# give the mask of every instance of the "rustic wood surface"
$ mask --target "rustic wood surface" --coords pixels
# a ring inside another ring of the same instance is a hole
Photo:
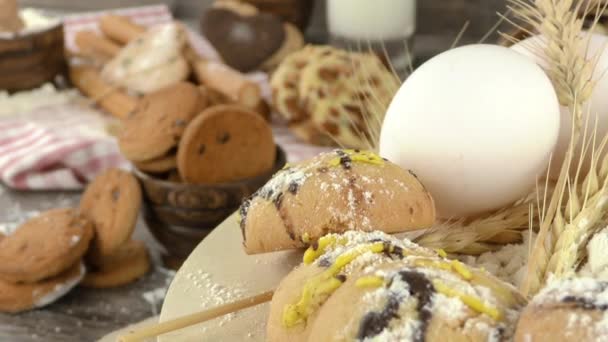
[[[143,294],[152,291],[166,288],[172,277],[171,273],[157,266],[153,271],[135,283],[121,288],[104,290],[77,288],[55,303],[45,308],[14,315],[0,313],[0,342],[25,342],[36,341],[53,342],[76,341],[94,341],[103,336],[128,324],[138,322],[160,312],[160,301],[154,305],[144,299]],[[68,192],[14,192],[0,186],[0,224],[11,224],[37,212],[55,207],[64,207],[77,205],[80,193]],[[145,241],[153,252],[153,258],[158,265],[158,247],[140,221],[135,234],[136,238]]]

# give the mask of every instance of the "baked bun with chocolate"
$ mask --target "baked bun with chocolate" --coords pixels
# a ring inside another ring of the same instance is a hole
[[[525,299],[511,286],[493,277],[484,271],[468,267],[457,261],[442,258],[407,241],[400,241],[378,232],[366,234],[350,232],[344,235],[329,235],[321,239],[319,245],[311,247],[305,254],[305,262],[282,281],[273,298],[267,328],[267,341],[499,341],[511,339],[519,309],[525,305]]]
[[[529,305],[523,311],[518,322],[515,337],[515,342],[566,341],[575,341],[579,342],[594,341],[608,341],[608,322],[605,317],[608,306],[608,282],[590,278],[574,278],[570,279],[557,281],[549,285],[533,298]]]
[[[303,263],[284,278],[275,292],[272,299],[267,326],[267,341],[307,341],[320,309],[336,290],[355,273],[359,272],[368,267],[386,262],[390,260],[401,260],[407,255],[416,255],[432,257],[436,255],[434,251],[420,247],[406,240],[401,240],[381,232],[373,232],[369,233],[350,231],[341,235],[335,234],[326,235],[308,249],[304,254]]]
[[[331,233],[339,233],[351,230],[371,231],[376,230],[393,233],[429,227],[433,224],[435,217],[435,209],[433,199],[413,173],[386,160],[371,152],[355,150],[335,150],[297,164],[288,165],[273,176],[271,180],[242,204],[240,211],[240,224],[243,234],[245,251],[251,254],[303,247],[318,240],[321,236]]]

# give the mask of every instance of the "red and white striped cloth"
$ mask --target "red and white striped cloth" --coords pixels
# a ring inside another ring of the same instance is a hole
[[[57,105],[33,110],[29,113],[19,113],[0,119],[0,179],[6,186],[17,189],[27,190],[76,189],[81,188],[103,170],[113,167],[129,168],[130,164],[121,155],[114,138],[105,133],[108,118],[95,110],[78,105]],[[311,157],[328,149],[308,145],[299,141],[281,124],[273,126],[276,142],[285,149],[289,161],[297,161]],[[165,5],[115,10],[111,12],[131,17],[137,23],[148,26],[158,25],[172,20],[171,14]],[[98,18],[108,12],[97,12],[73,15],[65,18],[66,47],[74,49],[74,35],[81,30],[97,30]],[[208,58],[218,57],[209,43],[198,34],[191,32],[190,37],[195,50]],[[264,95],[269,98],[270,92],[266,74],[258,72],[247,76],[260,84]]]
[[[116,141],[105,133],[106,120],[99,113],[77,105],[64,105],[40,108],[18,117],[0,120],[0,177],[4,184],[12,188],[24,190],[63,189],[79,189],[101,171],[111,167],[129,168],[129,164],[121,155],[117,147]]]

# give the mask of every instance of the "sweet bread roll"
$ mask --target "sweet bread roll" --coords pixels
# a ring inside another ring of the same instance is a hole
[[[608,341],[608,324],[605,317],[608,306],[608,282],[590,278],[574,278],[553,283],[548,286],[532,299],[531,303],[523,310],[518,323],[515,338],[515,342],[566,341],[575,341],[579,342],[594,341]]]
[[[312,264],[299,267],[284,279],[273,297],[267,328],[267,341],[491,341],[499,341],[511,339],[519,309],[525,305],[525,299],[511,286],[491,276],[487,272],[467,267],[459,262],[441,258],[410,244],[402,247],[393,239],[386,237],[345,247],[339,246],[323,254]],[[333,239],[340,241],[343,237],[333,235]]]
[[[401,240],[380,232],[367,233],[350,231],[342,235],[334,234],[326,235],[306,251],[303,264],[290,273],[282,281],[273,296],[267,326],[267,341],[307,341],[319,311],[326,301],[339,286],[353,274],[371,266],[391,260],[399,260],[408,255],[432,256],[437,255],[432,251],[418,246],[406,240]]]
[[[329,233],[338,233],[350,230],[370,231],[375,230],[393,233],[428,227],[433,224],[435,217],[434,200],[412,173],[370,152],[354,150],[335,150],[298,164],[287,166],[279,172],[264,186],[243,203],[240,209],[240,223],[243,234],[245,251],[251,254],[294,248],[303,247]]]

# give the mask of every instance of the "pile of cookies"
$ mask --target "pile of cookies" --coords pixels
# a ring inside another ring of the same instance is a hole
[[[102,108],[117,117],[126,118],[135,110],[142,96],[181,82],[192,79],[209,91],[217,101],[236,103],[250,109],[269,115],[269,109],[262,98],[259,86],[239,72],[221,63],[207,60],[198,55],[190,44],[187,31],[181,23],[173,22],[149,28],[138,25],[125,17],[109,14],[102,17],[98,23],[100,34],[93,31],[80,31],[75,34],[75,41],[78,51],[70,51],[70,79],[79,90]]]
[[[121,286],[133,282],[145,274],[150,269],[150,261],[146,246],[142,243],[131,239],[141,203],[141,191],[137,181],[129,172],[113,169],[98,176],[87,188],[81,200],[79,208],[65,208],[46,211],[22,224],[15,232],[5,237],[0,235],[0,312],[18,312],[44,306],[53,302],[78,285],[95,288],[105,288]]]
[[[292,132],[303,140],[314,144],[366,149],[370,147],[370,141],[374,141],[379,131],[386,110],[392,98],[399,88],[399,81],[375,54],[369,53],[356,53],[325,46],[306,46],[305,48],[288,56],[283,61],[272,76],[271,81],[274,107],[287,121]]]
[[[284,22],[278,17],[271,13],[261,12],[251,4],[235,0],[217,0],[212,7],[206,10],[201,20],[201,31],[214,47],[226,64],[242,72],[246,72],[254,70],[262,70],[269,71],[274,70],[287,55],[302,48],[304,44],[304,39],[302,34],[296,26],[288,22]]]
[[[132,114],[124,120],[122,132],[119,136],[119,145],[122,152],[139,170],[173,181],[191,183],[220,183],[240,180],[256,176],[270,170],[275,162],[276,150],[270,126],[261,115],[240,105],[232,104],[217,104],[217,98],[204,87],[198,87],[191,83],[181,82],[144,96]]]

